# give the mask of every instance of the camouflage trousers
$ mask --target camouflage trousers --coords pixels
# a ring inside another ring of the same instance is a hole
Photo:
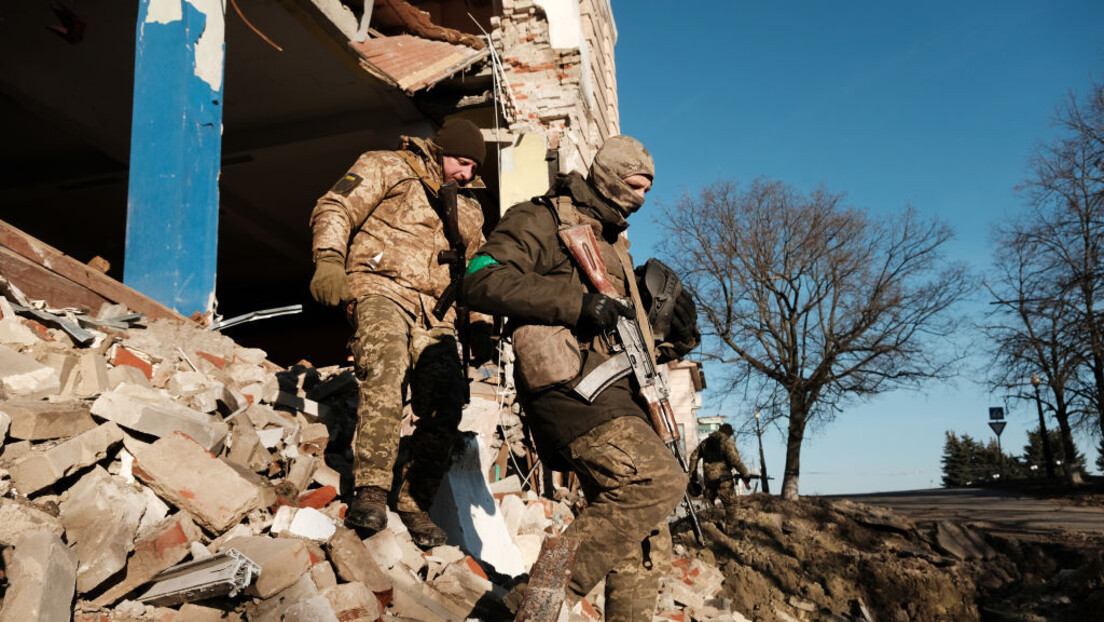
[[[350,344],[354,357],[359,386],[358,424],[354,441],[354,479],[356,487],[375,486],[392,491],[397,511],[428,511],[449,463],[466,396],[466,379],[463,375],[455,335],[450,327],[427,328],[393,301],[381,296],[367,296],[358,300],[354,313],[355,335]],[[404,401],[409,389],[411,410],[418,419],[413,434],[400,440]]]
[[[564,535],[580,540],[569,586],[569,601],[574,602],[583,597],[604,578],[607,622],[651,622],[658,595],[660,579],[670,568],[672,542],[666,519],[682,497],[687,485],[687,476],[647,422],[635,416],[626,416],[607,421],[571,442],[565,455],[580,478],[588,506],[567,529]]]
[[[720,498],[726,517],[732,514],[737,505],[739,497],[731,476],[726,479],[712,480],[706,480],[704,484],[704,495],[711,505],[715,504],[715,500]]]

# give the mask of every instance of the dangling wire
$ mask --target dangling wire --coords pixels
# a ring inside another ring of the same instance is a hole
[[[235,0],[230,0],[230,3],[233,7],[235,11],[245,24],[256,34],[278,51],[283,51],[283,48],[275,43],[248,20],[237,4]]]

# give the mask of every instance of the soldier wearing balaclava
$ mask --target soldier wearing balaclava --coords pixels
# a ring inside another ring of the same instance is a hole
[[[467,304],[476,311],[507,316],[514,346],[518,397],[544,464],[577,472],[588,504],[563,535],[579,541],[567,595],[573,605],[602,580],[606,583],[606,620],[650,622],[659,590],[659,579],[670,567],[671,536],[665,519],[683,497],[688,479],[668,449],[653,430],[628,377],[616,381],[588,404],[571,391],[577,382],[610,356],[598,336],[613,327],[620,316],[647,318],[620,300],[597,293],[558,241],[558,229],[583,224],[593,228],[609,279],[620,298],[629,298],[628,279],[634,279],[625,231],[655,180],[655,164],[648,150],[634,138],[622,135],[609,138],[597,152],[587,176],[574,172],[559,177],[548,194],[510,208],[469,266],[464,289]],[[685,345],[676,355],[680,356],[697,344],[690,333],[671,338]],[[516,605],[524,595],[525,585],[518,585],[507,598],[507,605]],[[695,325],[683,326],[696,335]]]

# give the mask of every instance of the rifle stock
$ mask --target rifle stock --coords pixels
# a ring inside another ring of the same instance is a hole
[[[620,317],[617,323],[611,353],[616,356],[625,355],[629,363],[640,394],[648,406],[648,415],[653,429],[662,441],[671,450],[683,472],[688,472],[688,466],[680,448],[680,435],[669,399],[669,388],[666,380],[657,369],[650,344],[645,342],[644,334],[636,318]],[[589,224],[559,230],[559,235],[566,248],[598,293],[615,298],[621,297],[607,277],[606,265],[598,248],[597,241]],[[701,525],[688,495],[684,495],[684,501],[696,538],[701,546],[705,544]],[[626,267],[626,278],[634,278],[631,267]]]

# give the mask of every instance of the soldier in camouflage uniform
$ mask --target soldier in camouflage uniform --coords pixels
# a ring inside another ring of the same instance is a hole
[[[725,423],[703,440],[692,453],[689,460],[689,468],[692,480],[697,481],[697,467],[699,460],[703,462],[705,498],[712,504],[719,497],[727,516],[736,507],[737,495],[733,479],[732,469],[736,469],[745,486],[749,485],[750,479],[748,470],[741,460],[733,438],[734,431],[731,425]]]
[[[464,289],[467,302],[475,310],[509,316],[518,373],[518,397],[544,463],[573,469],[579,476],[588,504],[563,535],[580,540],[568,588],[568,603],[574,603],[605,579],[607,621],[651,621],[658,593],[659,578],[670,568],[671,538],[666,519],[683,495],[688,479],[649,423],[645,410],[628,376],[614,383],[588,404],[570,390],[581,377],[609,357],[598,335],[614,326],[619,316],[633,316],[634,310],[615,299],[588,291],[587,280],[557,240],[558,227],[572,220],[592,226],[606,265],[608,279],[622,296],[628,293],[628,279],[634,278],[625,240],[626,218],[640,208],[654,176],[653,158],[639,142],[626,136],[611,137],[596,154],[588,179],[575,172],[559,178],[548,195],[510,208],[469,267]],[[566,372],[538,381],[540,374],[526,375],[527,364],[559,370],[566,361]],[[678,334],[675,355],[682,356],[697,343]],[[523,339],[525,333],[535,333],[544,337]]]
[[[311,215],[315,272],[310,286],[313,298],[331,307],[344,302],[356,333],[350,343],[360,384],[357,431],[354,442],[354,495],[347,510],[346,523],[373,533],[385,527],[388,496],[419,546],[430,547],[444,543],[445,535],[427,514],[448,463],[467,393],[466,374],[461,368],[454,328],[455,309],[439,320],[430,312],[451,280],[448,266],[438,263],[438,252],[449,248],[435,203],[440,184],[452,180],[462,185],[471,181],[486,152],[480,129],[466,120],[450,120],[443,125],[434,141],[404,137],[401,150],[366,152],[316,205]],[[459,226],[471,258],[482,243],[482,212],[477,202],[461,195],[457,204]],[[406,440],[400,457],[400,426],[408,388],[417,422],[416,431]]]

